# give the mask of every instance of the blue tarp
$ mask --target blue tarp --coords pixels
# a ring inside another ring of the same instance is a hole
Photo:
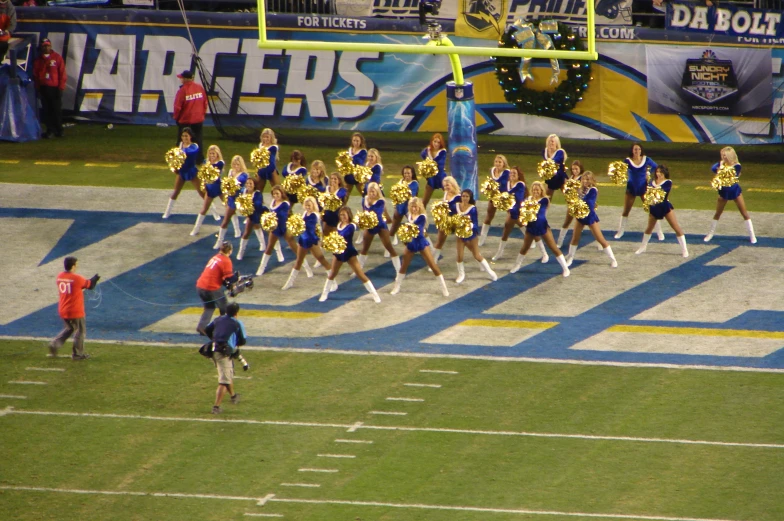
[[[41,132],[37,114],[37,104],[35,90],[32,80],[23,69],[17,67],[15,79],[11,77],[12,68],[8,65],[3,65],[0,69],[0,140],[18,142],[30,141],[39,139]]]

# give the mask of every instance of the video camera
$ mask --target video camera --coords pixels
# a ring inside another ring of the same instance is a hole
[[[243,275],[238,277],[234,282],[226,282],[226,286],[229,291],[229,295],[232,297],[235,297],[246,290],[251,290],[254,286],[254,275]]]
[[[419,17],[421,25],[428,25],[427,16],[437,16],[439,12],[441,6],[442,0],[420,0],[419,7]]]

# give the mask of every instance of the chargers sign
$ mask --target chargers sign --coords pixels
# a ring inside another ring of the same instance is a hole
[[[707,33],[721,33],[735,36],[758,37],[777,39],[784,39],[784,26],[782,22],[782,12],[748,8],[723,3],[718,7],[710,7],[694,3],[670,2],[666,4],[667,28]]]

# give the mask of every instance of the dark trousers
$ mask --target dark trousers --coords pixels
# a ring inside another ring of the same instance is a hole
[[[197,288],[198,294],[203,303],[204,310],[197,326],[197,332],[202,333],[206,327],[211,321],[217,306],[220,315],[225,315],[228,302],[223,288],[213,291]]]
[[[73,335],[73,346],[72,350],[73,356],[84,356],[84,340],[86,333],[86,322],[84,317],[78,319],[63,319],[64,323],[64,329],[60,332],[56,338],[51,341],[49,345],[53,350],[53,354],[58,349]]]
[[[1,63],[3,59],[4,60],[6,54],[9,48],[9,43],[6,41],[0,41],[0,61]]]
[[[62,136],[63,132],[62,119],[62,92],[58,87],[46,86],[41,86],[39,90],[40,99],[42,104],[41,117],[41,121],[46,127],[45,135],[49,135],[53,133],[58,136]]]
[[[184,124],[178,123],[177,146],[181,141],[181,136],[184,128],[190,128],[194,136],[194,142],[198,143],[199,149],[196,160],[198,166],[204,161],[203,132],[203,123]]]

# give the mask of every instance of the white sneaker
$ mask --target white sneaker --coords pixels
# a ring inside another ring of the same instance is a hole
[[[642,246],[634,253],[637,255],[639,255],[643,253],[647,250],[647,246]]]
[[[705,241],[703,242],[707,242],[711,241],[715,233],[711,232],[705,236],[703,240]]]
[[[547,263],[549,260],[549,255],[546,253],[545,252],[541,259],[541,263]]]
[[[574,258],[573,256],[568,256],[567,254],[566,259],[566,263],[567,267],[570,267],[572,265]]]
[[[620,239],[624,235],[624,231],[620,230],[614,236],[615,239]]]

